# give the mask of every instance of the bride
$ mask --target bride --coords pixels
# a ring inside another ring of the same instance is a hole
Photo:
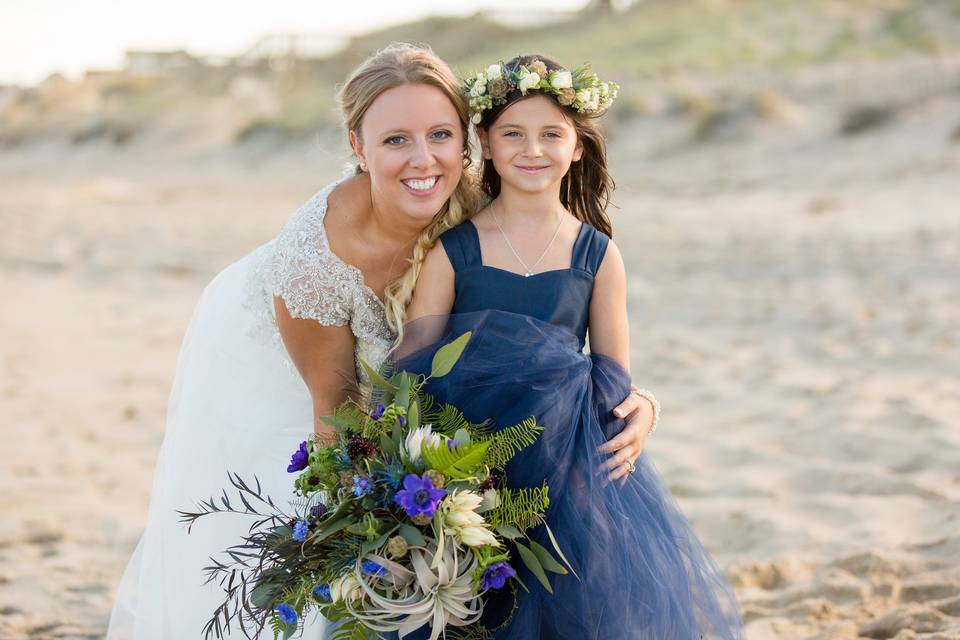
[[[354,171],[322,189],[294,214],[277,237],[221,271],[203,291],[186,332],[169,401],[165,437],[158,456],[146,526],[121,580],[108,628],[107,640],[198,639],[224,597],[219,583],[204,584],[203,568],[246,533],[251,521],[229,515],[196,523],[189,535],[175,511],[192,508],[199,500],[219,496],[229,470],[246,479],[259,478],[263,492],[284,507],[283,496],[292,495],[292,479],[283,470],[312,425],[319,438],[330,437],[333,429],[320,420],[350,394],[368,388],[369,381],[357,362],[361,359],[377,367],[392,348],[423,259],[440,234],[476,212],[479,198],[469,172],[468,109],[451,68],[427,48],[397,43],[371,56],[353,72],[339,94],[345,125],[358,164]],[[614,412],[628,417],[625,429],[608,443],[610,477],[621,477],[640,454],[653,419],[653,407],[633,393]],[[320,616],[308,622],[309,638],[323,638],[327,623]],[[234,622],[225,637],[245,637]]]

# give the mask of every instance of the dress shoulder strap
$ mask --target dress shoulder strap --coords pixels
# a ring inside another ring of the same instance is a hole
[[[455,272],[471,267],[482,266],[482,261],[478,234],[476,228],[471,221],[468,220],[445,232],[440,236],[440,240]]]
[[[609,241],[609,237],[588,223],[584,222],[573,248],[572,262],[571,267],[589,272],[595,276],[605,254]]]

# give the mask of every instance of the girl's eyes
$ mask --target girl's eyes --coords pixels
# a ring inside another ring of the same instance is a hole
[[[542,135],[549,138],[561,138],[562,136],[559,132],[553,131],[547,131]],[[518,137],[522,134],[518,131],[508,131],[504,133],[504,137]]]
[[[389,145],[397,145],[402,143],[406,139],[402,136],[392,136],[386,139],[384,142]]]
[[[453,134],[447,130],[438,130],[432,134],[432,137],[439,139],[446,139],[452,137]]]

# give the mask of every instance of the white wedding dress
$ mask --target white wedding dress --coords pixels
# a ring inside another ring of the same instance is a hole
[[[215,514],[198,519],[189,535],[176,510],[195,510],[198,500],[219,496],[224,488],[231,489],[226,472],[234,472],[250,483],[256,475],[264,490],[283,509],[292,496],[294,474],[285,472],[292,454],[313,429],[312,400],[283,346],[275,322],[271,295],[282,296],[292,316],[312,319],[323,325],[350,325],[356,340],[355,355],[376,366],[384,360],[394,337],[385,320],[383,304],[365,284],[359,270],[339,259],[330,249],[323,226],[327,197],[337,183],[330,184],[294,213],[278,237],[221,271],[203,291],[187,330],[178,359],[177,370],[169,402],[165,435],[156,466],[147,524],[120,582],[107,634],[107,640],[190,640],[203,637],[202,629],[224,597],[217,581],[203,586],[211,555],[226,561],[222,551],[240,541],[254,519],[237,514]],[[307,621],[306,638],[320,639],[326,634],[327,623],[319,614]],[[230,638],[244,637],[233,623]],[[358,366],[358,381],[368,382]],[[262,638],[273,638],[268,626]],[[227,491],[233,503],[236,491]]]

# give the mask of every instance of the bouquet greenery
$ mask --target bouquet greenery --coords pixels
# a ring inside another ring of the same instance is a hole
[[[242,542],[225,550],[230,559],[205,568],[208,583],[218,579],[227,596],[204,628],[205,636],[222,638],[234,621],[246,635],[271,627],[275,638],[291,638],[314,607],[335,623],[334,640],[378,639],[383,633],[398,632],[400,637],[429,624],[431,640],[441,637],[476,640],[489,637],[493,630],[479,625],[487,591],[520,585],[513,552],[551,594],[547,572],[566,574],[569,566],[544,518],[549,504],[548,486],[508,489],[504,468],[517,452],[533,443],[542,429],[532,417],[512,427],[494,430],[489,422],[470,423],[456,407],[439,402],[423,390],[428,380],[449,374],[472,336],[468,332],[436,350],[429,376],[378,372],[361,362],[375,387],[368,408],[348,399],[325,421],[335,428],[336,440],[326,447],[311,439],[301,443],[286,471],[297,474],[292,513],[283,512],[262,490],[258,479],[251,486],[234,473],[227,474],[241,504],[235,506],[226,494],[200,503],[200,512],[180,512],[182,521],[191,525],[200,517],[221,511],[257,516]],[[528,537],[527,532],[543,524],[561,564],[549,550]]]

